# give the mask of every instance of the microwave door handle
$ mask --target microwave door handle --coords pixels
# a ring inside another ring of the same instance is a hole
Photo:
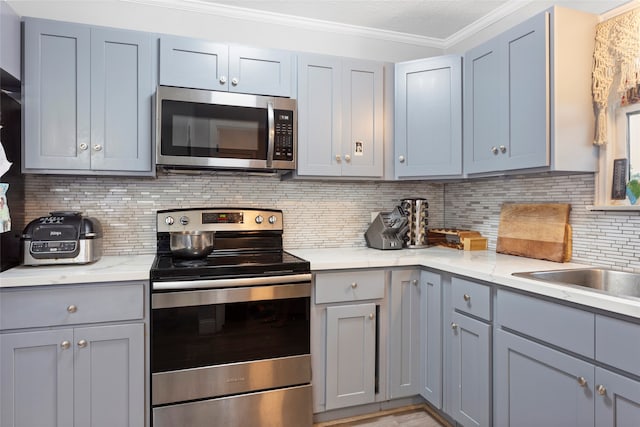
[[[267,149],[267,155],[266,164],[267,168],[271,168],[273,160],[274,152],[275,131],[275,127],[274,108],[272,102],[268,102],[267,105],[268,134]]]

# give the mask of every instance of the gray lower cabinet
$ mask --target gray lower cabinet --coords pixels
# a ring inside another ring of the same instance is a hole
[[[634,427],[639,425],[640,421],[640,381],[623,376],[602,368],[596,367],[595,372],[595,390],[597,394],[595,397],[595,425],[598,427]]]
[[[451,278],[448,304],[450,312],[448,323],[443,325],[447,336],[450,361],[445,368],[445,385],[446,393],[445,412],[463,426],[491,426],[492,384],[492,289],[490,285],[455,276]]]
[[[496,425],[518,427],[552,425],[571,427],[594,426],[594,370],[591,364],[502,330],[496,331],[495,364],[496,412],[495,417]]]
[[[208,41],[176,36],[162,35],[160,39],[160,72],[159,81],[162,85],[273,96],[292,97],[295,90],[295,56],[292,52],[270,49],[262,49],[236,45],[230,45]]]
[[[141,282],[116,283],[56,286],[39,286],[28,288],[0,289],[0,377],[0,427],[71,427],[144,426],[146,417],[146,372],[144,306],[145,284]]]
[[[442,409],[443,373],[442,357],[443,353],[442,326],[442,279],[439,273],[428,271],[421,271],[419,284],[420,312],[419,320],[420,329],[418,342],[420,343],[419,376],[418,386],[420,395],[438,409]]]
[[[327,307],[326,368],[326,410],[374,402],[375,396],[376,324],[376,306],[372,303]]]
[[[24,127],[24,147],[23,172],[32,173],[98,174],[153,175],[152,140],[152,96],[155,90],[154,43],[152,34],[31,18],[24,20]]]
[[[400,63],[395,64],[395,131],[394,144],[395,152],[394,169],[396,178],[458,176],[462,175],[462,60],[460,56],[450,55]]]
[[[420,270],[392,270],[391,275],[391,281],[388,294],[389,326],[388,348],[389,354],[389,382],[389,398],[395,398],[411,396],[418,394],[420,375],[421,337],[422,328],[421,319],[421,294],[426,291],[420,278]]]
[[[305,54],[298,57],[298,154],[297,175],[302,176],[340,176],[379,178],[383,176],[384,165],[383,160],[383,63],[330,56]]]

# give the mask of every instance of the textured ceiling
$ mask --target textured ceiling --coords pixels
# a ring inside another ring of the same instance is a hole
[[[443,40],[452,36],[466,27],[483,18],[487,18],[506,9],[513,9],[539,0],[357,0],[206,0],[211,3],[238,7],[329,22],[407,34]],[[627,2],[627,0],[589,0],[585,1],[565,0],[555,3],[565,6],[600,14]]]

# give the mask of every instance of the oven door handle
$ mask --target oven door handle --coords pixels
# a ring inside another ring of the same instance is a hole
[[[196,289],[224,288],[233,287],[270,285],[279,284],[287,284],[301,282],[311,282],[312,276],[309,272],[303,274],[299,274],[279,276],[254,277],[242,278],[219,279],[180,281],[153,282],[152,287],[153,291]]]
[[[269,286],[258,286],[217,289],[197,290],[190,290],[162,293],[156,293],[152,294],[151,309],[157,309],[234,303],[256,301],[261,301],[298,298],[310,297],[311,293],[311,288],[310,283],[299,283],[295,284],[285,284]]]

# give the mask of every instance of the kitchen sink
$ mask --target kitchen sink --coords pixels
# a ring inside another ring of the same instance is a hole
[[[513,273],[514,276],[548,282],[556,284],[574,285],[592,289],[616,296],[620,296],[640,298],[640,274],[612,270],[600,268],[585,268],[583,269],[573,269],[540,271]]]

